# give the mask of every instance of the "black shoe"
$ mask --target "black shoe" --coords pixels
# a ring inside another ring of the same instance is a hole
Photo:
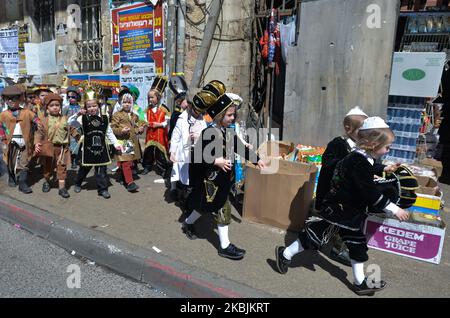
[[[81,191],[81,186],[75,185],[74,188],[74,192],[76,193],[80,193]]]
[[[285,249],[285,247],[280,246],[276,246],[275,250],[276,262],[277,268],[279,273],[284,274],[286,274],[288,270],[289,264],[290,266],[291,261],[287,259],[283,256],[283,253]]]
[[[220,248],[219,248],[218,252],[219,256],[235,260],[239,260],[243,258],[245,254],[245,250],[237,248],[236,246],[230,243],[228,247],[224,249]]]
[[[351,266],[351,261],[349,255],[349,250],[346,248],[343,249],[339,251],[336,247],[333,247],[330,253],[330,258],[346,266],[352,267]]]
[[[107,190],[105,190],[97,194],[100,196],[101,196],[106,199],[109,199],[111,196]]]
[[[28,172],[22,170],[19,175],[18,179],[19,189],[22,193],[29,194],[33,192],[31,188],[27,185]]]
[[[191,240],[193,240],[197,239],[196,233],[195,232],[194,225],[192,224],[188,224],[185,222],[183,222],[182,226],[182,230],[185,235]]]
[[[31,188],[26,185],[22,186],[19,183],[19,191],[20,191],[25,194],[31,194],[33,192]]]
[[[46,181],[43,184],[42,188],[42,192],[47,193],[49,192],[51,188],[50,184]]]
[[[371,283],[375,286],[370,287],[368,286],[367,281],[367,276],[360,285],[353,284],[354,290],[357,295],[371,295],[375,293],[376,292],[383,290],[386,286],[386,282],[382,280],[376,283],[374,282]]]
[[[147,167],[143,167],[145,168],[140,172],[141,175],[145,175],[149,173],[150,171]]]
[[[133,182],[131,182],[131,183],[127,185],[127,190],[130,192],[134,192],[138,190],[140,188]]]
[[[63,189],[59,189],[58,193],[61,197],[65,198],[69,198],[70,196],[70,195],[67,190],[66,188],[61,188]]]

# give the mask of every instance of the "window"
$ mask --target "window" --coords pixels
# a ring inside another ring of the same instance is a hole
[[[101,7],[100,0],[80,0],[79,3],[81,11],[81,36],[82,40],[76,41],[77,51],[77,57],[76,61],[80,72],[93,71],[102,71],[102,64],[103,52],[101,30]]]
[[[34,2],[35,10],[35,14],[34,18],[37,23],[37,28],[41,36],[41,41],[43,42],[52,40],[55,38],[54,29],[55,29],[54,24],[54,0],[35,0]]]
[[[82,40],[88,40],[93,39],[101,37],[101,30],[100,7],[100,0],[81,0],[81,4],[80,6],[81,10],[82,32]]]

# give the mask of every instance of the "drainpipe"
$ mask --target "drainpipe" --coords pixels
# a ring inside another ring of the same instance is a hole
[[[177,30],[178,28],[177,37],[177,45],[176,68],[176,73],[184,73],[185,53],[185,22],[184,13],[186,13],[186,0],[178,0],[178,9]]]

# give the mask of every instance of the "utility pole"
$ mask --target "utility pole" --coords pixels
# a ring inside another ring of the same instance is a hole
[[[175,0],[168,0],[168,18],[167,25],[168,35],[168,39],[166,55],[167,74],[169,77],[175,72],[176,44],[176,38],[175,36],[176,32],[177,10],[175,4]],[[173,110],[173,98],[171,98],[171,92],[168,92],[167,99],[167,105],[169,109]]]
[[[177,44],[176,67],[176,73],[184,73],[185,51],[185,21],[184,14],[186,11],[186,0],[180,0],[178,3],[178,12],[177,27],[178,31],[177,34]]]
[[[208,56],[218,19],[222,6],[224,0],[212,0],[211,8],[207,23],[205,27],[202,43],[198,56],[191,81],[190,90],[192,92],[196,91],[199,87],[200,82]]]

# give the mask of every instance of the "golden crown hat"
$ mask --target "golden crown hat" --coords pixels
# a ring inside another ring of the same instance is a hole
[[[152,90],[156,90],[157,91],[161,94],[163,94],[167,85],[168,81],[167,77],[165,76],[157,75],[154,80],[151,87]]]
[[[202,88],[202,91],[207,91],[211,93],[217,98],[218,98],[224,94],[225,94],[226,90],[225,84],[220,81],[216,80],[212,80],[206,85]]]
[[[91,84],[87,81],[83,81],[79,86],[81,89],[81,104],[83,105],[88,101],[94,100],[98,100],[100,97],[102,91],[102,87],[101,84],[97,83],[93,83]]]

